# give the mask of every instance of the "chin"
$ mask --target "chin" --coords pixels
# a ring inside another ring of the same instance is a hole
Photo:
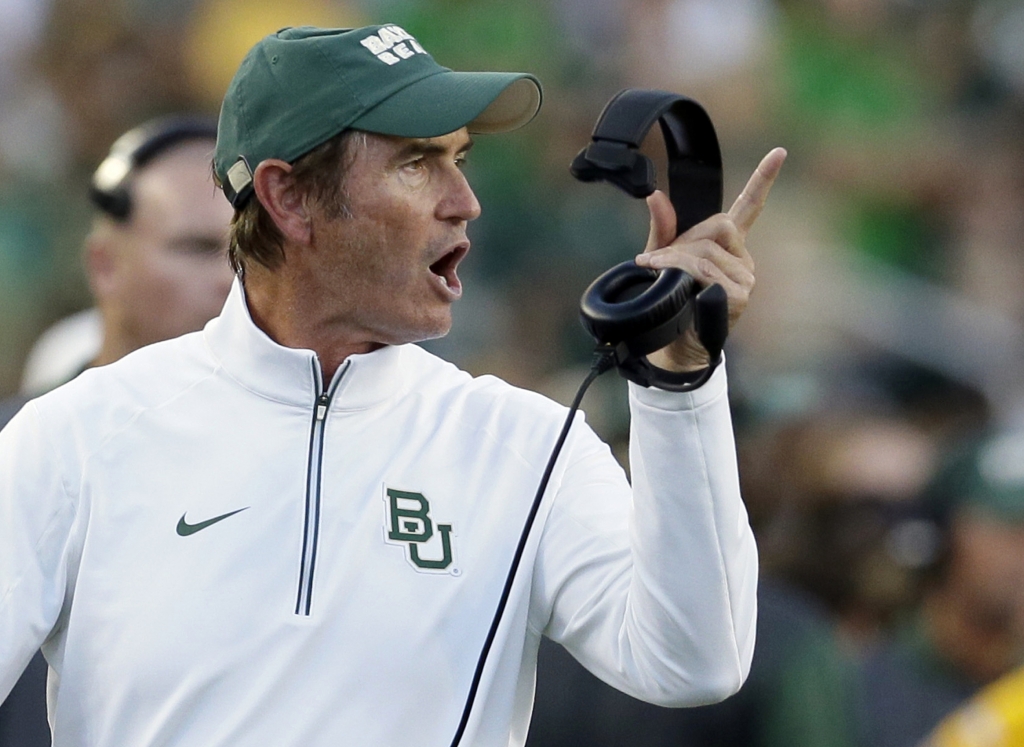
[[[423,330],[416,340],[412,340],[412,342],[418,342],[436,339],[444,337],[450,332],[451,326],[450,319],[447,324],[439,325],[435,328],[428,330]]]

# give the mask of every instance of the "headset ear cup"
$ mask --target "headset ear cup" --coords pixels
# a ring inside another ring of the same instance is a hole
[[[728,301],[727,293],[720,284],[715,283],[698,292],[695,302],[695,326],[700,342],[704,346],[713,362],[718,360],[729,332]]]
[[[600,343],[614,346],[624,342],[632,356],[642,356],[664,347],[685,331],[692,318],[692,299],[696,290],[696,284],[692,277],[678,269],[659,271],[639,267],[632,261],[627,261],[612,268],[601,275],[589,286],[583,295],[580,306],[581,320],[588,332]]]

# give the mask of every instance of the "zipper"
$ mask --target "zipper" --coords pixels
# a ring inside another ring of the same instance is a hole
[[[323,390],[322,376],[318,360],[314,357],[312,363],[315,385],[315,400],[310,431],[310,442],[307,462],[305,508],[301,562],[295,610],[296,615],[307,616],[311,614],[313,583],[318,545],[320,519],[321,491],[321,477],[325,432],[325,423],[333,396],[349,365],[347,360],[335,377],[327,391]]]

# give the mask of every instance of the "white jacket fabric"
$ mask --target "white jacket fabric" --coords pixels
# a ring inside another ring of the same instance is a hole
[[[40,644],[50,665],[49,710],[55,747],[449,745],[531,501],[567,409],[489,376],[474,378],[411,344],[351,357],[325,386],[313,351],[279,347],[252,323],[238,282],[221,313],[204,331],[148,347],[31,402],[0,434],[0,700]],[[747,674],[754,642],[757,554],[739,491],[724,369],[689,395],[632,388],[631,487],[608,449],[578,416],[554,471],[480,685],[463,745],[523,744],[532,706],[537,646],[542,634],[560,642],[599,677],[630,694],[663,705],[693,705],[721,699],[737,689]]]

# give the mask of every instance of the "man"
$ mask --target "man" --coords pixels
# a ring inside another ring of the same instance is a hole
[[[234,275],[224,265],[227,226],[230,218],[211,183],[209,164],[211,149],[209,122],[184,118],[158,119],[123,136],[113,147],[111,156],[98,168],[92,191],[94,202],[103,210],[87,240],[86,259],[89,282],[103,321],[103,341],[93,365],[105,365],[141,347],[200,329],[220,311]],[[123,181],[130,177],[130,187]]]
[[[922,743],[944,718],[987,686],[1024,664],[1024,516],[1024,432],[1010,430],[989,433],[958,450],[944,466],[928,496],[944,538],[944,549],[927,580],[916,616],[899,630],[893,641],[868,657],[859,673],[857,707],[860,744],[884,747],[914,747]]]
[[[68,381],[88,366],[103,365],[145,345],[198,330],[221,309],[233,276],[224,261],[230,210],[218,196],[209,173],[209,160],[216,140],[216,122],[203,116],[175,115],[147,121],[121,136],[94,174],[89,195],[96,211],[84,250],[87,277],[98,308],[86,310],[61,320],[43,334],[27,360],[22,397],[35,396]],[[0,419],[1,426],[13,412]]]
[[[205,117],[174,115],[149,121],[120,136],[94,174],[89,196],[98,210],[86,241],[85,262],[90,286],[99,307],[84,310],[58,321],[40,336],[26,358],[20,392],[26,399],[57,387],[90,365],[102,365],[144,345],[197,330],[219,312],[233,277],[224,261],[226,230],[232,213],[219,197],[210,177],[209,161],[216,138],[216,120]]]
[[[216,139],[216,123],[204,118],[177,116],[150,121],[121,136],[96,172],[90,194],[97,212],[85,244],[85,266],[97,306],[98,343],[83,360],[61,362],[62,371],[51,370],[52,387],[76,376],[84,367],[107,364],[142,346],[200,329],[222,306],[233,276],[226,261],[227,236],[231,212],[213,185],[208,162]],[[43,695],[47,663],[37,655],[9,698],[0,708],[0,747],[49,744]],[[27,398],[21,397],[0,402],[0,428],[17,412]]]
[[[466,706],[477,662],[533,497],[566,410],[491,377],[474,379],[409,343],[445,334],[461,287],[456,269],[470,247],[465,228],[481,209],[461,170],[474,132],[504,132],[526,123],[540,107],[540,86],[526,73],[455,73],[440,67],[408,33],[393,25],[352,30],[286,29],[259,42],[243,61],[222,106],[214,169],[235,207],[230,256],[239,274],[223,310],[202,332],[136,352],[30,404],[0,436],[0,693],[40,641],[53,669],[50,707],[56,745],[382,745],[451,743]],[[749,665],[753,641],[756,552],[738,491],[724,368],[689,394],[633,390],[633,490],[608,450],[581,421],[572,427],[542,502],[465,724],[465,745],[522,744],[529,723],[537,645],[546,634],[618,688],[665,705],[686,705],[721,699],[739,688]],[[664,194],[654,196],[647,266],[679,266],[728,290],[734,319],[743,310],[754,279],[744,243],[784,157],[781,149],[765,159],[730,213],[715,216],[675,241],[672,208]],[[658,364],[681,371],[706,365],[689,336],[656,355]]]

